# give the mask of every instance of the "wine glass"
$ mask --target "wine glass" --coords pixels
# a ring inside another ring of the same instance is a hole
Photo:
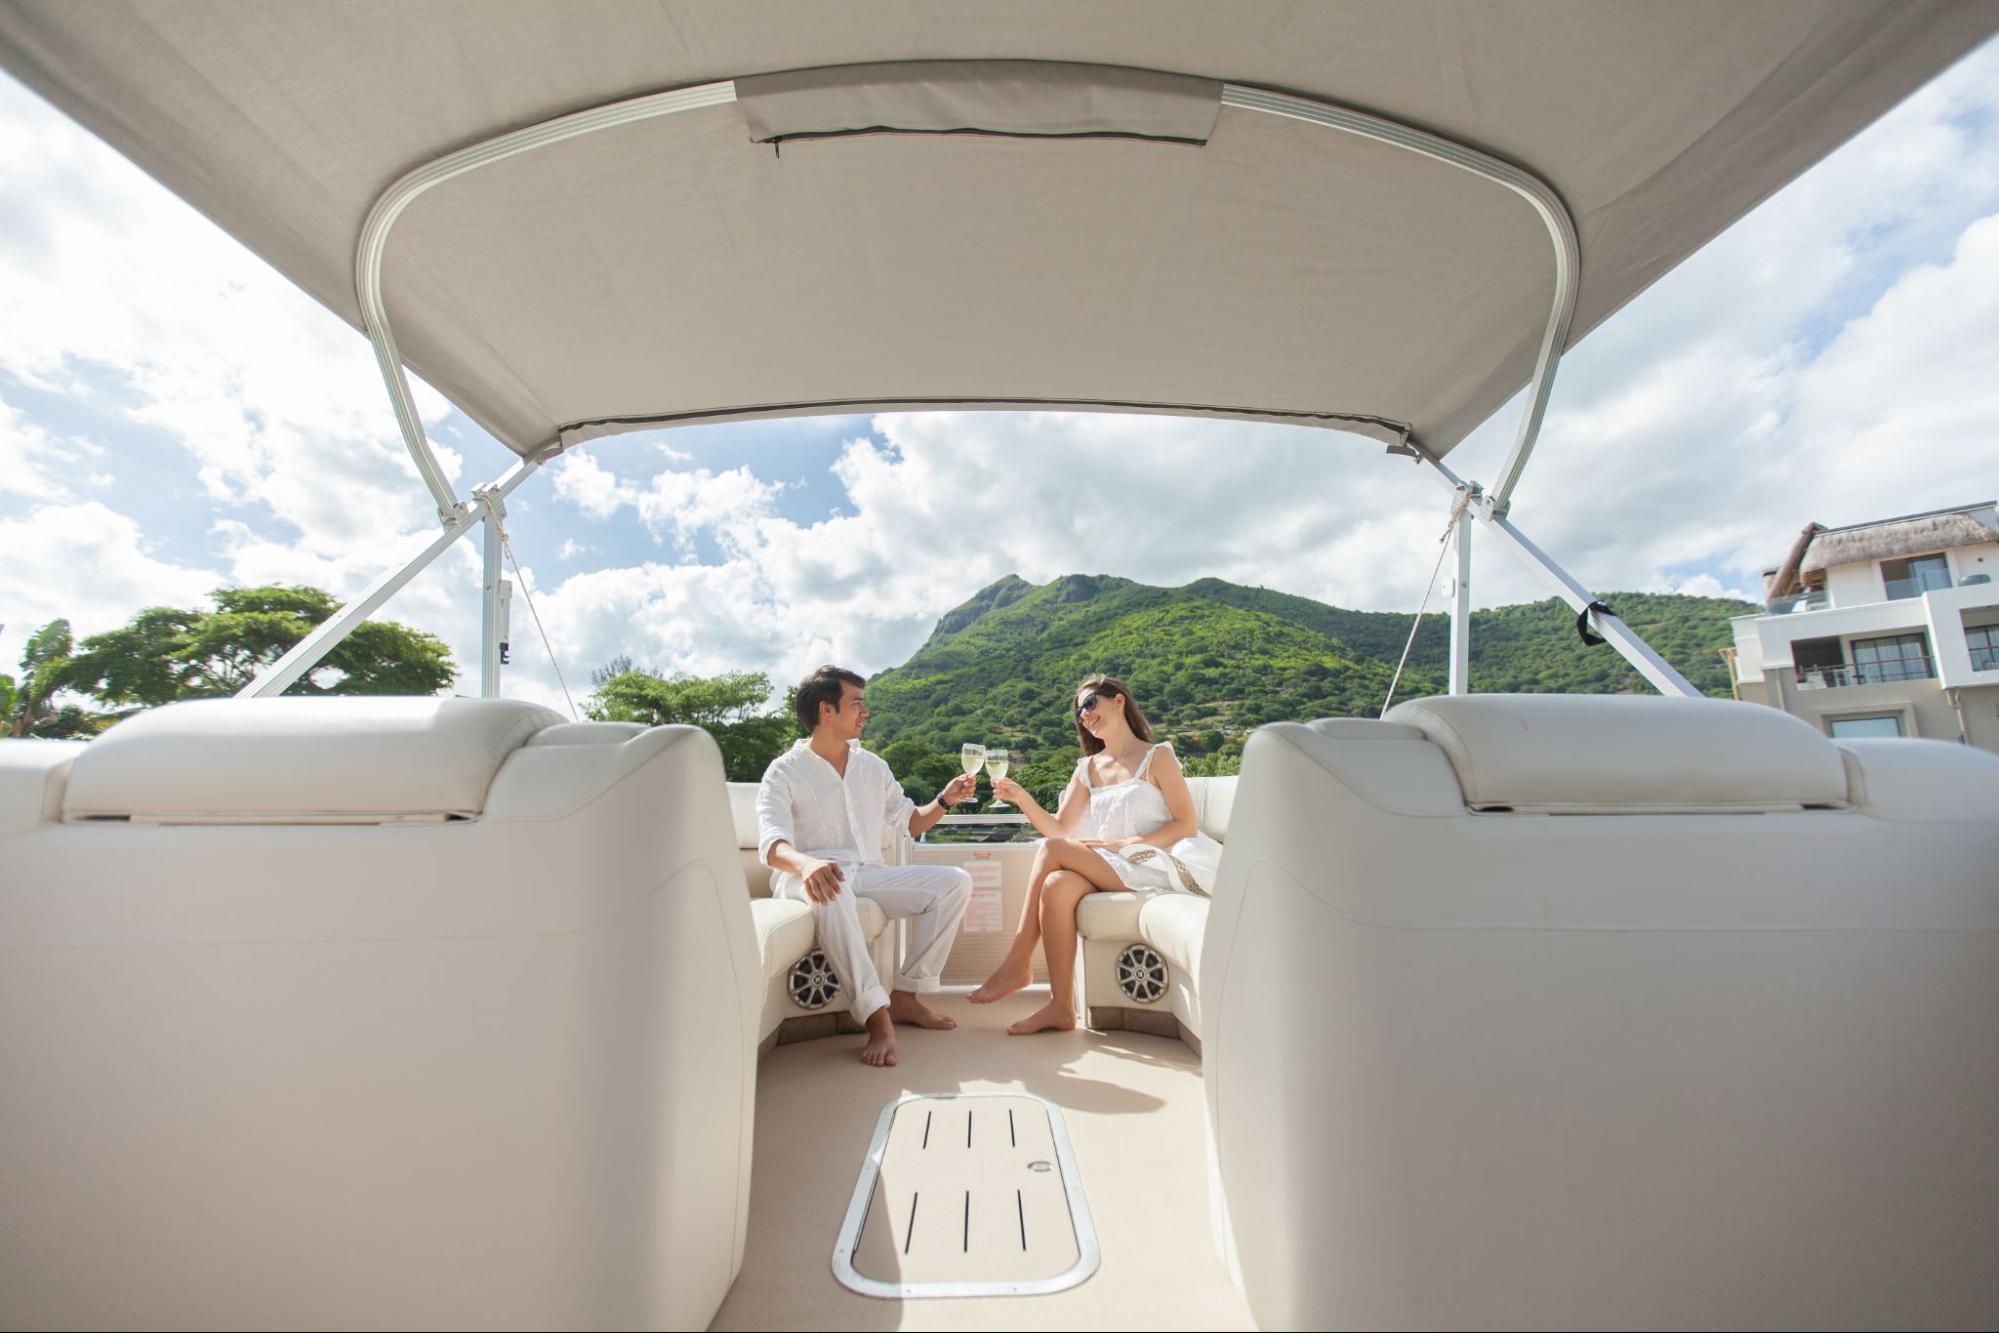
[[[983,745],[975,743],[966,743],[961,747],[960,760],[962,770],[966,776],[975,775],[986,760],[987,751]],[[976,800],[976,793],[967,799]]]
[[[989,748],[984,751],[984,760],[987,774],[995,783],[1006,776],[1009,766],[1008,750]],[[992,809],[1009,808],[1005,801],[995,800],[992,805]]]

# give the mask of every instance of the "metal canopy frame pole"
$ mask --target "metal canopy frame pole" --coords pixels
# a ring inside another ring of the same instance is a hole
[[[315,666],[335,646],[442,553],[481,522],[485,509],[467,506],[457,509],[446,521],[443,532],[431,540],[401,567],[381,577],[239,691],[237,698],[273,697],[281,693]],[[489,487],[480,491],[502,499],[542,465],[536,460],[523,459]]]
[[[1593,594],[1558,565],[1486,499],[1480,500],[1478,484],[1466,482],[1440,460],[1419,450],[1419,458],[1433,476],[1459,496],[1469,493],[1474,499],[1459,520],[1472,514],[1507,541],[1507,545],[1579,615],[1586,615],[1590,624],[1664,696],[1701,697],[1700,691],[1618,617],[1600,608]]]
[[[447,522],[458,507],[422,429],[387,312],[382,290],[384,256],[390,231],[404,210],[430,189],[453,178],[534,149],[600,130],[696,108],[734,102],[735,84],[729,80],[635,98],[563,116],[481,142],[426,163],[401,177],[376,201],[363,224],[356,252],[356,291],[366,333],[375,352],[407,448],[439,506],[440,518]],[[559,441],[542,452],[558,451]]]
[[[502,550],[503,536],[500,522],[501,512],[496,499],[491,506],[482,506],[483,558],[481,659],[481,698],[496,698],[500,696],[500,678],[504,632],[502,625]]]
[[[1494,512],[1503,516],[1537,439],[1577,302],[1580,247],[1571,213],[1551,185],[1525,169],[1461,143],[1386,118],[1288,94],[1235,84],[1224,84],[1222,104],[1309,122],[1369,139],[1429,158],[1506,188],[1532,207],[1546,229],[1553,249],[1554,283],[1550,315],[1542,333],[1526,405],[1512,449],[1502,466],[1499,483],[1487,493]],[[1408,442],[1419,453],[1424,452],[1420,440]]]
[[[1223,104],[1300,120],[1349,133],[1429,158],[1510,190],[1533,209],[1544,225],[1552,247],[1554,279],[1550,313],[1542,335],[1522,417],[1510,452],[1502,465],[1499,484],[1489,493],[1451,477],[1451,486],[1469,501],[1453,518],[1457,573],[1451,612],[1449,690],[1454,695],[1469,693],[1469,636],[1472,511],[1487,523],[1502,524],[1513,493],[1538,438],[1577,301],[1580,249],[1573,218],[1553,187],[1529,171],[1458,142],[1378,116],[1286,94],[1234,84],[1224,84]],[[1636,636],[1623,631],[1631,644],[1611,639],[1664,693],[1694,692],[1684,679]],[[1530,558],[1560,579],[1564,597],[1582,590],[1529,543]],[[1426,462],[1437,462],[1420,441],[1409,439],[1407,449]]]
[[[1449,693],[1453,695],[1469,694],[1469,636],[1472,517],[1469,504],[1454,518],[1452,539],[1455,547],[1456,576],[1454,582],[1450,628]]]
[[[390,230],[401,213],[427,190],[454,177],[542,146],[630,122],[736,100],[733,80],[634,98],[557,118],[468,147],[414,169],[385,191],[369,212],[356,249],[356,287],[365,331],[383,376],[406,448],[437,505],[444,531],[400,569],[380,579],[239,692],[239,698],[276,696],[314,666],[328,651],[475,525],[483,525],[487,533],[482,608],[481,690],[486,697],[498,696],[501,645],[508,598],[498,571],[500,502],[561,446],[557,440],[521,462],[491,486],[477,489],[471,505],[455,498],[423,430],[388,317],[382,289],[384,255]]]

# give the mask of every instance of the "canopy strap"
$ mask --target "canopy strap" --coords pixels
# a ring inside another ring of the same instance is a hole
[[[1439,540],[1439,553],[1404,647],[1383,703],[1379,716],[1384,717],[1392,704],[1399,682],[1444,561],[1450,550],[1450,543],[1457,521],[1473,500],[1473,492],[1467,488],[1461,489]]]
[[[1593,600],[1581,611],[1577,614],[1575,626],[1582,644],[1586,646],[1596,646],[1604,644],[1607,640],[1594,632],[1590,625],[1590,617],[1594,614],[1616,616],[1615,610],[1600,600]]]
[[[579,720],[573,699],[569,692],[554,651],[535,607],[530,590],[511,548],[504,525],[500,530],[502,547],[507,560],[512,567],[542,642],[565,698],[572,720]]]

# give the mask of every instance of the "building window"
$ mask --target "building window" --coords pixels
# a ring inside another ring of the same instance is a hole
[[[1831,738],[1897,738],[1903,735],[1901,716],[1891,714],[1860,717],[1832,718],[1826,721]]]
[[[1999,670],[1999,625],[1966,628],[1965,636],[1971,659],[1971,666],[1974,671]]]
[[[1808,689],[1841,687],[1852,683],[1848,676],[1842,641],[1836,637],[1794,640],[1792,649],[1796,678],[1800,688]]]
[[[1859,684],[1928,679],[1935,675],[1925,635],[1918,633],[1852,641],[1853,682]]]
[[[1910,558],[1882,561],[1881,568],[1887,598],[1893,600],[1921,596],[1925,591],[1947,589],[1952,585],[1946,556],[1938,554]]]

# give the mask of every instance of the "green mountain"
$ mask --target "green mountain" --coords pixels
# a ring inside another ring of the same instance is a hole
[[[869,741],[903,771],[911,765],[948,777],[948,760],[965,740],[1008,745],[1025,784],[1038,792],[1064,781],[1078,751],[1067,704],[1075,684],[1093,671],[1118,676],[1193,771],[1233,771],[1244,732],[1264,722],[1288,718],[1377,715],[1411,627],[1410,614],[1349,611],[1288,594],[1207,579],[1169,590],[1108,576],[1066,575],[1039,587],[1010,574],[944,615],[915,656],[869,681]],[[1565,604],[1552,600],[1473,613],[1472,685],[1479,692],[1649,692],[1650,688],[1611,647],[1583,647]],[[1707,694],[1728,695],[1728,676],[1718,651],[1730,642],[1728,618],[1757,609],[1732,600],[1624,592],[1604,596],[1626,621]],[[1395,696],[1399,699],[1444,692],[1447,678],[1448,616],[1427,614]]]

